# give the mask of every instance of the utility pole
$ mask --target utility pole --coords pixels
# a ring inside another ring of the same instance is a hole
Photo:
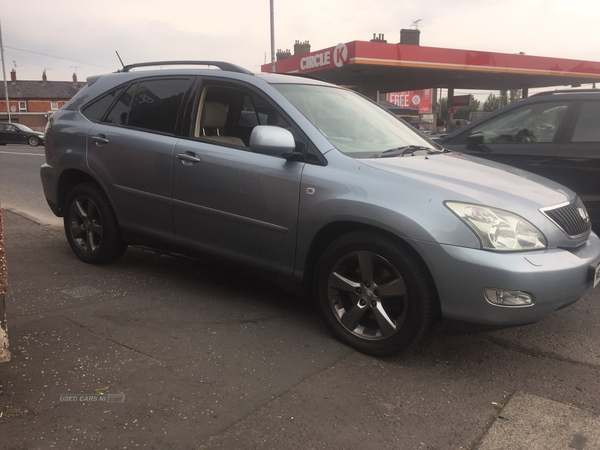
[[[274,0],[270,0],[270,27],[271,49],[271,72],[274,73],[275,71],[275,48],[274,25]]]
[[[0,54],[2,61],[2,67],[4,83],[5,93],[6,106],[8,117],[8,122],[11,122],[10,108],[9,101],[8,90],[5,69],[5,60],[3,47],[2,36],[1,25],[1,21],[0,24]]]

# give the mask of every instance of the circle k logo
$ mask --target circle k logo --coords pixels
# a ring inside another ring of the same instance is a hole
[[[333,49],[333,61],[336,67],[341,67],[348,62],[348,49],[344,43],[340,43]]]

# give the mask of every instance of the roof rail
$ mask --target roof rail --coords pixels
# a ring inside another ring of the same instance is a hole
[[[591,89],[587,88],[589,89],[562,89],[551,91],[547,91],[539,92],[529,96],[529,97],[538,96],[550,95],[557,94],[562,94],[585,93],[592,93],[590,92],[600,93],[600,89]]]
[[[162,66],[171,65],[195,65],[214,66],[224,71],[228,71],[254,75],[254,73],[234,64],[218,61],[205,61],[183,60],[177,61],[161,61],[140,63],[136,63],[125,66],[117,72],[128,72],[132,69],[140,67]]]

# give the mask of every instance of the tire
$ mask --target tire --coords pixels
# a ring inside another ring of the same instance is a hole
[[[39,145],[39,138],[38,138],[34,136],[30,136],[28,140],[29,145],[33,147],[35,147]]]
[[[98,264],[109,262],[119,257],[125,252],[128,245],[121,240],[120,229],[114,212],[106,196],[96,184],[88,183],[78,185],[70,192],[65,205],[64,227],[67,239],[71,248],[78,258],[87,263]]]
[[[428,272],[421,261],[406,247],[392,239],[372,232],[355,232],[343,236],[332,242],[323,253],[317,265],[315,284],[315,298],[326,326],[339,340],[361,352],[375,356],[387,356],[409,347],[420,341],[434,323],[436,316],[437,294]]]

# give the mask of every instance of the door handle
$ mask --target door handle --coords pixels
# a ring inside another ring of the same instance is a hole
[[[97,144],[95,145],[107,144],[110,142],[106,137],[105,135],[101,134],[100,135],[92,136],[91,139]]]
[[[183,164],[187,165],[191,165],[196,163],[201,162],[201,160],[198,156],[191,152],[184,152],[186,153],[177,154],[176,156]]]

